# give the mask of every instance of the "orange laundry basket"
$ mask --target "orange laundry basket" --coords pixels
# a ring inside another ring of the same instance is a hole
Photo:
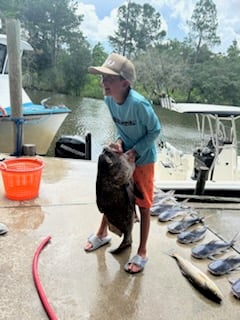
[[[42,160],[35,158],[14,158],[12,159],[7,159],[0,163],[0,169],[2,173],[3,182],[5,190],[6,197],[11,200],[29,200],[37,197],[39,192],[40,183],[42,174],[42,170],[44,166],[44,164]]]

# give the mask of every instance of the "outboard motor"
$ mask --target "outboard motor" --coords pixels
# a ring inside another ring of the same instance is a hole
[[[210,168],[214,159],[215,155],[215,149],[213,145],[211,140],[210,140],[207,145],[201,149],[199,148],[193,153],[194,157],[194,170],[193,174],[192,179],[197,180],[199,171],[201,167],[205,167]]]
[[[55,156],[58,157],[64,158],[83,159],[90,160],[91,158],[91,135],[87,134],[85,138],[85,139],[80,136],[74,135],[75,136],[69,135],[65,135],[60,137],[57,141],[55,147]]]

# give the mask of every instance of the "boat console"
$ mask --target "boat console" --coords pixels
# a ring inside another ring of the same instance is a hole
[[[192,178],[193,180],[197,180],[199,172],[202,167],[208,167],[206,168],[210,169],[216,154],[215,151],[216,151],[211,138],[208,143],[205,147],[201,148],[197,148],[193,153],[194,159],[194,166]]]

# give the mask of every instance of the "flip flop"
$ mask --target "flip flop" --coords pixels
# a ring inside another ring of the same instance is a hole
[[[0,224],[0,235],[4,235],[8,232],[8,228],[5,224],[1,223]]]
[[[138,273],[143,271],[146,264],[148,260],[148,258],[144,258],[139,255],[136,255],[134,256],[125,264],[124,269],[126,272],[133,274]],[[135,272],[134,272],[128,268],[130,264],[134,264],[139,267],[139,270]]]
[[[93,234],[88,237],[88,243],[89,241],[92,245],[92,247],[88,249],[83,248],[86,252],[90,252],[95,250],[107,244],[111,241],[111,237],[109,236],[103,237],[105,238],[100,238],[97,236]]]

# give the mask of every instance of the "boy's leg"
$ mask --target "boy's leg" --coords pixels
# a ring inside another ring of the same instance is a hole
[[[96,236],[100,239],[102,239],[108,235],[107,228],[108,227],[107,220],[104,214],[102,217],[102,218],[100,226],[96,234]],[[92,249],[93,245],[90,241],[88,241],[84,248],[86,252],[87,251],[88,251]]]
[[[137,166],[135,170],[133,175],[136,185],[143,195],[143,199],[136,198],[136,204],[138,205],[140,212],[140,241],[137,253],[138,258],[136,259],[136,263],[129,261],[127,265],[127,271],[132,273],[136,273],[142,270],[147,261],[147,243],[149,234],[150,226],[150,209],[152,205],[154,189],[154,163],[141,166]],[[142,267],[138,264],[140,260]]]
[[[147,243],[150,227],[150,209],[146,208],[139,208],[140,212],[141,219],[140,220],[140,243],[138,249],[137,254],[143,258],[147,259]],[[139,272],[141,268],[135,264],[134,263],[130,263],[128,266],[129,273],[130,272],[135,273]]]

